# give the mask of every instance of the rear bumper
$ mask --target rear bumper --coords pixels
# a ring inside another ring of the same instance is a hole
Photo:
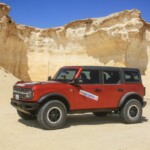
[[[145,107],[147,104],[147,102],[145,101],[142,102],[142,107]]]
[[[24,102],[16,100],[13,98],[11,100],[11,105],[17,109],[18,110],[28,114],[35,114],[33,113],[37,112],[38,108],[39,108],[39,104],[38,103],[34,103]]]

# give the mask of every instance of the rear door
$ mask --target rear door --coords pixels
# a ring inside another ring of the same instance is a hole
[[[117,107],[119,102],[121,98],[124,95],[125,91],[125,87],[123,83],[122,85],[121,74],[120,69],[118,68],[103,68],[102,75],[103,82],[102,91],[101,106],[104,108],[115,108]]]

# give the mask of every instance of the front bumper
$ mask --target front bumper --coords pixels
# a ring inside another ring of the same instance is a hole
[[[39,103],[36,103],[26,102],[15,100],[13,97],[11,100],[11,105],[17,109],[18,110],[25,113],[30,114],[35,114],[37,111],[39,107]]]

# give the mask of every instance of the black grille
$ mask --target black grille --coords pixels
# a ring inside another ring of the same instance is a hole
[[[21,100],[25,98],[26,94],[29,89],[22,88],[18,87],[14,87],[13,90],[13,97],[15,98],[16,93],[18,96],[19,94],[19,100]]]

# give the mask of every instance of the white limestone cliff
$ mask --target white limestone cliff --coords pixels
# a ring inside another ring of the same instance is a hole
[[[141,13],[137,10],[127,10],[122,12],[116,13],[106,17],[100,18],[94,18],[76,21],[70,23],[61,27],[52,28],[48,29],[40,29],[16,24],[8,15],[10,7],[5,4],[0,3],[0,65],[9,71],[22,80],[46,80],[48,75],[48,74],[53,75],[59,67],[66,65],[93,65],[100,66],[98,65],[115,66],[136,67],[140,68],[141,72],[150,76],[150,25],[144,21],[141,17]]]

